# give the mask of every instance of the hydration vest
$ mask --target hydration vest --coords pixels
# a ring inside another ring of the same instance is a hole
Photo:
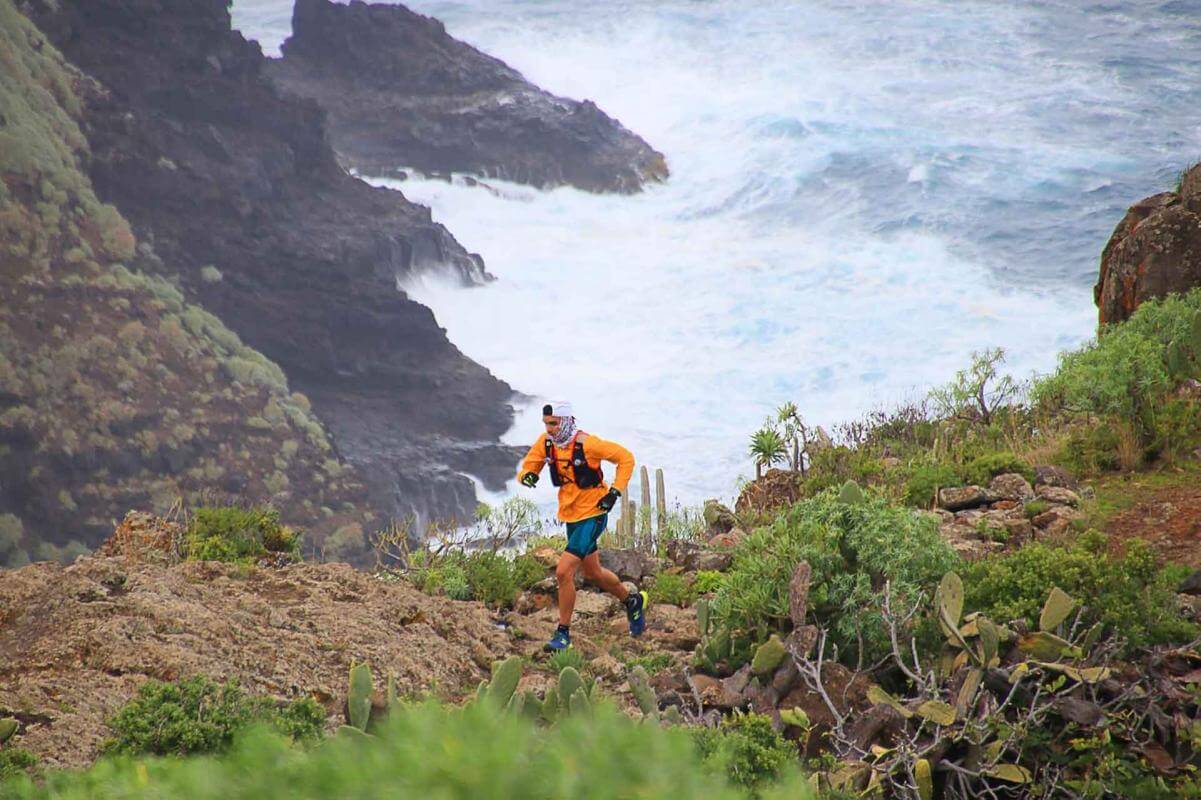
[[[571,449],[571,461],[574,480],[561,474],[559,470],[555,450],[555,446],[549,436],[544,439],[546,456],[552,484],[557,487],[573,482],[581,489],[591,488],[600,485],[604,479],[603,472],[599,467],[594,469],[588,464],[584,452],[583,444],[579,439],[580,432],[572,438]]]

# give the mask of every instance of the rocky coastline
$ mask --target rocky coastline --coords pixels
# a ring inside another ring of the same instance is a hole
[[[316,101],[328,112],[330,140],[345,165],[367,175],[394,176],[404,167],[432,173],[463,172],[546,188],[568,185],[594,192],[632,193],[669,175],[664,156],[588,100],[578,101],[553,95],[533,85],[509,65],[449,36],[441,22],[395,4],[335,3],[325,0],[296,0],[293,18],[293,34],[282,46],[283,58],[271,60],[265,71],[282,89]]]

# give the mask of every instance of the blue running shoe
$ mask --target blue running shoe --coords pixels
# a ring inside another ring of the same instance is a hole
[[[571,647],[570,637],[569,632],[560,628],[556,630],[551,639],[544,646],[544,650],[554,652],[566,650]]]
[[[646,623],[645,610],[649,603],[648,595],[643,591],[639,591],[627,597],[626,606],[630,635],[637,638],[644,632]]]

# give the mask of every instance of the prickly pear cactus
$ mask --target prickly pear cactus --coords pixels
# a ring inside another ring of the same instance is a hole
[[[497,708],[503,708],[508,705],[521,678],[522,664],[520,657],[513,656],[500,662],[494,662],[492,666],[492,677],[487,692],[488,699]]]
[[[0,745],[6,742],[19,730],[19,723],[17,719],[9,717],[0,719]]]
[[[644,667],[640,665],[634,668],[628,677],[628,683],[641,712],[646,716],[658,715],[658,702],[656,694],[649,684],[649,677]]]
[[[855,481],[847,481],[842,487],[839,493],[838,501],[846,505],[860,505],[866,502],[866,496],[863,491]]]
[[[349,725],[365,733],[370,716],[373,687],[373,681],[369,665],[365,662],[360,664],[352,664],[349,674],[349,687],[347,705],[347,713]]]
[[[773,634],[770,638],[756,649],[752,661],[751,672],[757,675],[766,675],[774,671],[783,661],[786,655],[785,646],[777,635]]]
[[[584,684],[579,672],[574,668],[569,666],[564,668],[560,673],[558,684],[558,694],[560,699],[570,703],[571,698],[575,695],[576,691],[584,689]]]

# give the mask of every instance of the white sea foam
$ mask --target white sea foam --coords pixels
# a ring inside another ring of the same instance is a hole
[[[1078,3],[814,2],[519,2],[515,0],[415,0],[410,7],[442,18],[450,32],[503,59],[552,92],[590,99],[666,153],[673,175],[668,183],[633,197],[591,195],[568,188],[545,192],[498,183],[500,194],[425,179],[392,185],[426,205],[500,280],[470,291],[427,278],[404,288],[432,308],[458,347],[524,393],[572,398],[583,427],[631,446],[642,463],[665,468],[670,493],[687,502],[733,493],[735,476],[753,471],[745,452],[748,435],[776,404],[794,399],[808,420],[829,425],[944,381],[980,347],[1005,346],[1015,374],[1052,368],[1057,353],[1090,335],[1095,319],[1090,290],[1103,241],[1129,203],[1170,183],[1172,173],[1201,154],[1195,108],[1201,106],[1198,17],[1173,16],[1173,4],[1121,2],[1082,11]],[[234,0],[235,23],[273,54],[289,31],[289,0]],[[528,409],[508,438],[524,445],[538,432],[537,411]]]

